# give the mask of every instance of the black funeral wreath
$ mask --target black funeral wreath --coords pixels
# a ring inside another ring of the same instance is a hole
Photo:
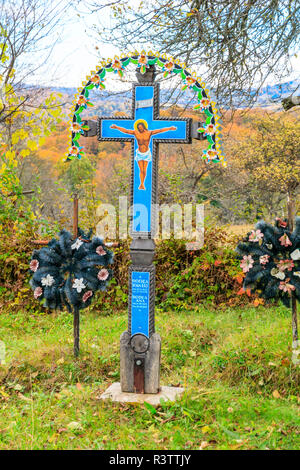
[[[289,229],[287,221],[276,218],[275,227],[263,221],[258,222],[255,227],[237,247],[237,251],[241,260],[241,266],[245,275],[244,288],[252,287],[251,289],[267,300],[279,298],[286,306],[290,306],[292,295],[300,302],[300,218],[296,218],[296,225],[293,233]]]
[[[34,297],[43,303],[46,308],[62,310],[65,306],[71,313],[72,307],[75,309],[84,309],[90,305],[96,291],[105,289],[112,276],[112,270],[107,267],[112,261],[113,257],[113,253],[107,249],[100,238],[95,237],[91,240],[87,238],[83,232],[79,229],[79,237],[74,240],[68,231],[64,230],[60,233],[59,239],[52,239],[47,246],[33,252],[32,258],[30,264],[30,270],[34,273],[31,279],[30,284],[34,292]]]

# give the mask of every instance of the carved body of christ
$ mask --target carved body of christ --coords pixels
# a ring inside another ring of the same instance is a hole
[[[98,135],[98,141],[132,141],[132,173],[131,194],[132,216],[131,233],[133,237],[146,237],[151,236],[154,215],[153,206],[157,201],[158,147],[158,143],[191,143],[191,119],[187,118],[178,119],[160,118],[159,113],[159,85],[155,83],[133,84],[133,109],[131,118],[118,117],[112,118],[99,118]]]
[[[172,126],[154,130],[147,130],[147,123],[144,123],[143,120],[140,120],[135,123],[136,130],[131,130],[127,129],[114,124],[111,127],[111,129],[117,129],[123,133],[133,135],[136,139],[138,144],[138,148],[136,149],[135,158],[138,164],[140,172],[140,184],[138,188],[140,190],[146,190],[144,183],[147,173],[147,168],[150,161],[152,161],[152,156],[151,151],[149,147],[150,140],[152,136],[157,134],[162,133],[169,131],[176,131],[178,127]]]

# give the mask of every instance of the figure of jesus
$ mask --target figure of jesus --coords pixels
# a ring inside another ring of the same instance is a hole
[[[144,120],[140,119],[135,122],[134,126],[134,130],[130,130],[119,126],[114,124],[109,127],[112,129],[116,129],[123,133],[133,135],[136,139],[138,144],[138,148],[136,150],[135,159],[138,164],[140,172],[139,176],[140,178],[140,183],[139,190],[146,190],[144,183],[146,178],[148,165],[152,158],[151,151],[149,147],[151,136],[161,133],[169,131],[174,131],[178,128],[174,126],[153,130],[148,130],[148,123]]]

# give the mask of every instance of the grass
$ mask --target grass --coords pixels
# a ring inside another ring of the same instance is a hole
[[[84,312],[81,318],[81,352],[78,360],[74,360],[72,352],[72,318],[69,314],[49,315],[10,314],[6,312],[0,313],[0,338],[6,345],[6,364],[0,367],[0,449],[154,449],[158,450],[201,449],[298,449],[300,441],[299,391],[300,373],[291,363],[291,327],[290,312],[284,307],[235,309],[212,311],[197,306],[192,312],[157,312],[157,331],[162,335],[162,357],[161,380],[163,385],[184,386],[186,390],[181,400],[174,403],[163,403],[157,410],[148,405],[115,404],[98,400],[100,395],[111,383],[119,380],[119,336],[127,327],[126,313],[103,317],[95,312]]]

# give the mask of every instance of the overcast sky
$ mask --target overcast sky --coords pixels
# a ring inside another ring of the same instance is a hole
[[[84,2],[79,1],[79,7],[74,6],[69,12],[64,28],[60,31],[52,39],[54,43],[57,38],[58,41],[54,48],[46,68],[36,77],[35,82],[39,82],[42,85],[54,86],[79,87],[91,70],[94,70],[99,61],[100,56],[113,58],[115,54],[128,51],[121,51],[108,45],[103,45],[92,31],[93,25],[100,24],[96,14],[92,14],[88,13]],[[299,79],[300,75],[300,57],[296,57],[291,60],[295,71],[289,79]],[[101,11],[101,22],[107,26],[111,24],[110,16],[108,8]],[[275,79],[270,78],[269,84],[274,83]]]

